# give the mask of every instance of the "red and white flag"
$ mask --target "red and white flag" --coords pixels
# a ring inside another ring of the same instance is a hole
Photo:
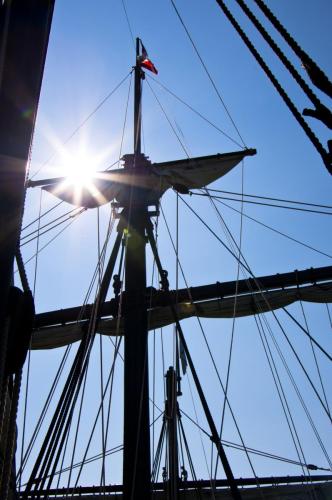
[[[146,50],[144,46],[141,41],[141,43],[142,53],[140,63],[141,67],[143,67],[148,70],[154,73],[154,74],[158,74],[158,71],[152,62],[149,58]]]

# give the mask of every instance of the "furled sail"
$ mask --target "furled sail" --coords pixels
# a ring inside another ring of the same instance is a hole
[[[287,306],[298,300],[317,303],[332,303],[332,282],[322,284],[279,290],[252,293],[248,294],[191,303],[187,302],[180,303],[175,307],[177,318],[181,320],[195,316],[209,318],[227,318],[248,316],[271,311]],[[34,331],[32,342],[32,349],[49,349],[63,346],[81,340],[86,322],[82,321],[63,325],[41,328]],[[166,326],[175,322],[172,307],[167,305],[162,307],[156,307],[150,310],[148,322],[150,330]],[[117,320],[113,318],[99,320],[98,333],[109,336],[123,334],[121,321],[117,331]]]
[[[126,164],[134,161],[134,155],[126,155],[123,159],[125,163],[125,168],[101,172],[97,173],[87,185],[78,186],[64,178],[39,181],[30,181],[27,186],[42,186],[44,190],[48,191],[62,200],[75,205],[87,208],[93,208],[112,201],[121,202],[128,194],[128,186],[133,186],[143,189],[145,199],[151,204],[157,202],[167,189],[173,188],[185,193],[190,189],[203,187],[225,175],[233,168],[246,156],[254,155],[256,151],[252,149],[246,149],[236,152],[184,159],[160,163],[152,163],[141,154],[137,168],[128,170]]]

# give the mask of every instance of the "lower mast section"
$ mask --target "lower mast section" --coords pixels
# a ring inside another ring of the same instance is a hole
[[[125,277],[126,307],[124,325],[125,337],[124,360],[124,442],[123,476],[124,500],[147,499],[151,497],[150,446],[148,372],[148,344],[147,315],[145,295],[146,285],[146,264],[145,249],[146,241],[145,234],[146,206],[133,204],[129,216],[126,251]]]

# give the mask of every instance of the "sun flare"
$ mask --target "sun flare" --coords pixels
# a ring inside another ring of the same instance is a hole
[[[88,207],[101,205],[108,202],[103,193],[104,186],[103,181],[104,174],[99,170],[101,161],[103,156],[91,155],[83,148],[74,153],[65,151],[61,154],[61,160],[58,165],[57,170],[59,176],[60,173],[61,180],[52,191],[53,194],[61,199],[77,206],[86,206]]]
[[[80,153],[70,154],[65,160],[61,168],[62,174],[66,179],[66,184],[70,184],[78,188],[87,188],[91,187],[94,178],[96,174],[97,168],[96,161],[94,157],[89,155]]]

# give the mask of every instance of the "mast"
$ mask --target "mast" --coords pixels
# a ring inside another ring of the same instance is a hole
[[[141,69],[140,62],[140,39],[136,37],[136,64],[134,70],[135,87],[134,102],[134,152],[135,156],[141,155],[141,109],[142,87],[142,79],[144,78],[144,74]]]
[[[168,491],[170,499],[175,500],[178,498],[179,478],[178,448],[177,433],[177,418],[178,414],[177,391],[177,386],[176,373],[172,365],[168,370],[166,376],[166,392],[167,398],[165,404],[165,410],[168,435]]]
[[[135,86],[134,111],[134,154],[131,161],[127,161],[125,167],[131,175],[132,180],[126,205],[122,213],[127,215],[127,230],[125,273],[125,288],[128,299],[124,321],[124,337],[125,341],[124,358],[124,439],[123,478],[124,500],[148,498],[151,494],[149,409],[148,372],[148,342],[147,313],[145,297],[146,281],[145,231],[147,212],[147,205],[145,200],[140,196],[139,189],[135,184],[135,174],[140,167],[141,157],[141,82],[143,75],[140,65],[140,41],[137,37],[136,44]]]

